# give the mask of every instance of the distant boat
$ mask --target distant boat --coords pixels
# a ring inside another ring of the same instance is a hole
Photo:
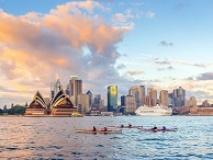
[[[161,128],[157,129],[149,128],[144,128],[140,129],[140,131],[149,132],[175,132],[179,129],[175,128],[171,128],[165,129]]]
[[[141,106],[135,111],[136,115],[141,116],[168,116],[172,115],[172,109],[165,106],[161,106],[158,105],[156,106],[151,107],[147,106]]]
[[[94,131],[91,129],[77,129],[77,133],[81,133],[92,134],[98,134],[96,133],[103,134],[121,134],[122,132],[122,130],[120,129],[113,129],[103,130],[101,129]]]
[[[84,115],[78,112],[72,112],[71,115],[73,117],[83,117]]]

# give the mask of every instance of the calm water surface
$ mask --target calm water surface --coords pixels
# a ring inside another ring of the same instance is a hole
[[[213,117],[207,117],[179,116],[157,117],[120,116],[116,117],[107,117],[101,116],[99,117],[18,117],[0,117],[0,159],[70,159],[68,160],[77,159],[119,159],[127,160],[148,159],[209,159],[213,159]],[[76,133],[76,128],[91,128],[93,125],[99,128],[106,126],[123,124],[127,126],[128,122],[134,125],[142,125],[146,127],[151,127],[155,124],[160,127],[164,125],[166,126],[179,128],[177,132],[154,133],[142,132],[137,129],[123,129],[121,134],[108,135],[96,134],[97,135]]]

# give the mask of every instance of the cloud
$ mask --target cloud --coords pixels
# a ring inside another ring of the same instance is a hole
[[[188,66],[192,66],[200,68],[204,68],[211,67],[213,64],[213,63],[191,63],[191,62],[179,59],[163,58],[159,58],[155,56],[149,55],[144,55],[142,54],[143,57],[145,57],[146,61],[152,61],[152,62],[157,64],[160,65],[166,65],[175,64]]]
[[[197,80],[213,80],[213,72],[207,72],[205,73],[200,74],[202,75],[197,76]]]
[[[162,41],[161,40],[160,45],[165,47],[174,46],[174,44],[170,42]]]
[[[166,67],[168,68],[158,68],[159,71],[167,70],[171,70],[175,69],[171,66]]]
[[[139,75],[143,73],[143,71],[141,70],[131,70],[133,71],[128,71],[128,74],[133,75]]]
[[[155,13],[153,12],[150,11],[146,12],[145,16],[148,18],[154,18],[155,17]]]
[[[171,62],[170,63],[169,59],[166,58],[162,59],[159,58],[155,58],[153,59],[156,64],[163,65],[169,65]]]
[[[113,15],[111,19],[112,19],[112,22],[117,24],[118,23],[126,23],[127,21],[132,19],[135,18],[135,15],[132,14],[130,9],[128,10],[124,13],[117,13],[114,15]]]
[[[49,13],[44,15],[33,12],[18,17],[13,15],[8,14],[1,10],[0,13],[0,19],[1,23],[0,28],[0,54],[1,76],[0,81],[4,81],[5,87],[9,90],[40,90],[42,94],[49,95],[50,84],[55,81],[57,75],[61,80],[63,85],[67,85],[70,75],[75,74],[84,81],[84,90],[94,90],[105,92],[104,86],[110,82],[119,83],[119,82],[128,83],[128,81],[119,76],[117,70],[114,66],[117,60],[121,55],[117,50],[117,44],[123,40],[127,28],[116,26],[112,26],[108,24],[99,16],[93,15],[93,11],[96,9],[100,9],[100,11],[107,11],[100,3],[93,1],[87,1],[85,2],[70,2],[59,6],[55,9],[52,9]],[[88,47],[88,53],[84,54],[84,47]],[[90,14],[85,14],[86,11]]]
[[[123,64],[121,64],[117,66],[117,69],[123,69],[127,67]]]
[[[207,64],[197,63],[195,64],[192,65],[199,67],[204,68],[208,67],[207,66]]]

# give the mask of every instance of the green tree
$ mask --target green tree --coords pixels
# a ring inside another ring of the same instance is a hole
[[[0,107],[0,114],[1,116],[4,112]]]
[[[14,107],[8,110],[8,114],[13,115],[17,115],[15,114],[20,115],[24,114],[26,109],[25,106],[17,105],[14,106]]]

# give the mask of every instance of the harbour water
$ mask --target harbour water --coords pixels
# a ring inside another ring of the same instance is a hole
[[[121,159],[125,160],[150,159],[205,159],[213,159],[213,116],[208,117],[206,116],[171,116],[153,117],[149,116],[145,117],[133,116],[120,116],[114,117],[96,116],[92,117],[0,117],[0,159],[10,159],[14,160],[25,159],[66,159],[70,160],[85,159],[91,160],[98,159]],[[121,124],[127,125],[128,123],[139,126],[150,127],[154,125],[158,126],[177,127],[179,131],[175,132],[158,132],[154,133],[150,132],[143,132],[136,128],[134,129],[123,129],[121,134],[84,134],[76,133],[76,128],[92,128],[93,125],[99,128],[106,126],[117,126]]]

